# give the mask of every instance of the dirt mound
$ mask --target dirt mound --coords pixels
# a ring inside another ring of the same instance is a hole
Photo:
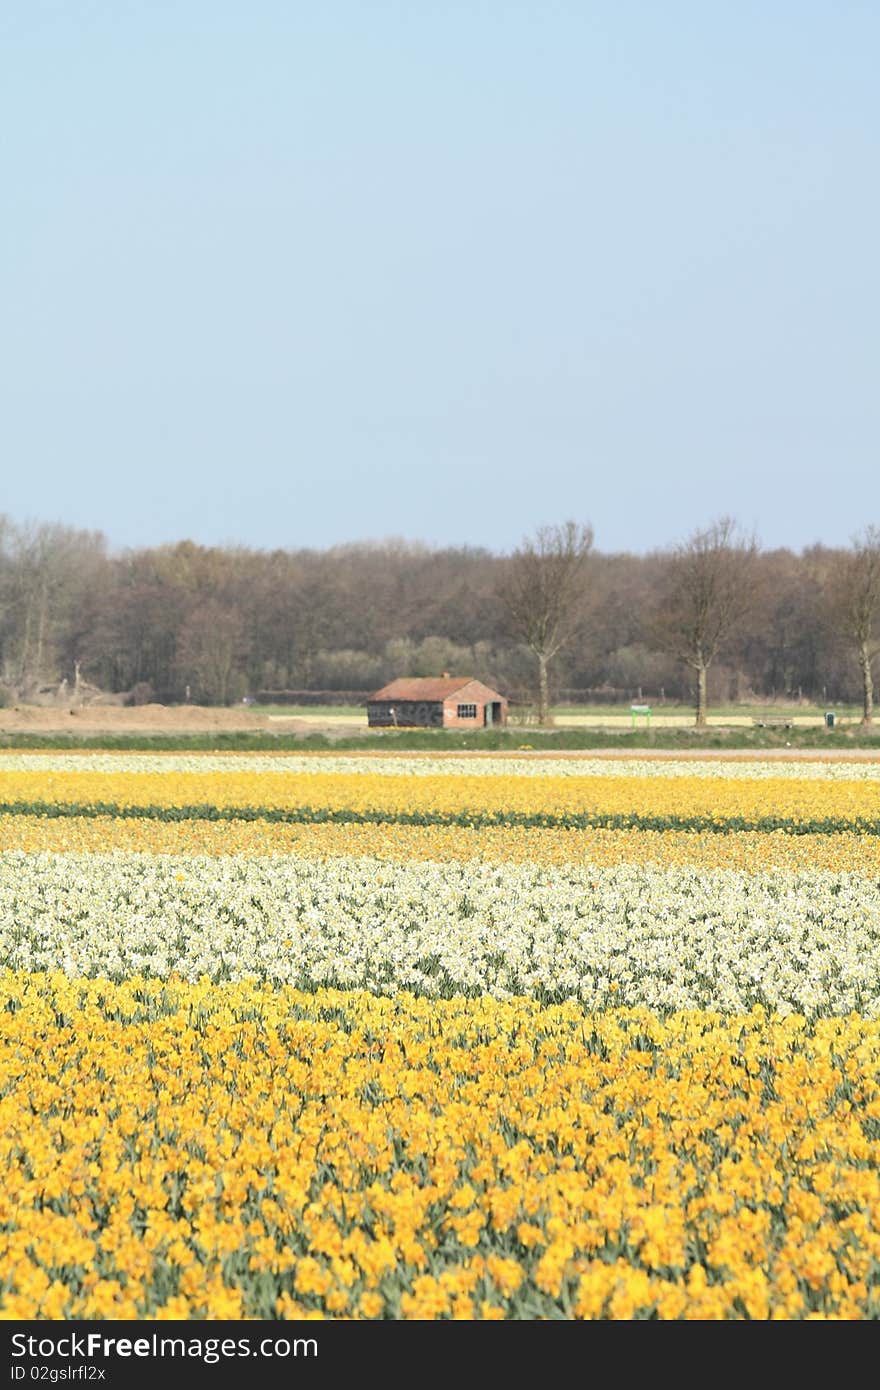
[[[124,707],[97,704],[66,708],[26,705],[21,705],[0,709],[0,732],[60,732],[85,734],[110,732],[120,734],[150,732],[158,733],[266,730],[269,726],[267,715],[257,713],[248,707],[216,708],[191,705],[169,706],[158,704]]]

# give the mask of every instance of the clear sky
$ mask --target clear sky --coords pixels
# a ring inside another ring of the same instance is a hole
[[[880,323],[880,4],[875,0],[101,0],[4,0],[0,7],[0,512],[104,531],[114,549],[180,540],[294,548],[389,537],[508,550],[539,523],[591,520],[600,551],[644,551],[669,544],[722,513],[732,513],[767,545],[841,544],[880,513],[878,335]]]

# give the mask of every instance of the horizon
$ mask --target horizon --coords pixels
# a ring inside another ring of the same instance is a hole
[[[135,545],[117,545],[100,528],[92,526],[73,526],[60,519],[29,517],[22,520],[0,513],[0,523],[8,522],[23,535],[45,528],[69,528],[81,535],[95,537],[104,543],[109,559],[118,559],[130,554],[156,550],[170,550],[189,545],[205,550],[235,551],[242,550],[255,554],[302,553],[328,555],[337,552],[390,552],[396,549],[406,554],[453,552],[479,552],[494,558],[503,558],[514,552],[523,542],[533,538],[538,526],[558,524],[546,520],[537,524],[508,549],[494,549],[486,543],[466,541],[430,542],[417,537],[392,535],[336,541],[321,546],[299,545],[264,545],[225,540],[204,542],[186,535],[160,542]],[[849,549],[858,538],[858,531],[842,544],[833,544],[819,538],[797,547],[764,543],[760,536],[754,536],[760,554],[788,553],[802,559],[809,551]],[[604,558],[623,556],[640,559],[664,555],[689,539],[686,534],[673,540],[657,543],[645,549],[622,548],[606,549],[594,542],[589,554]],[[711,525],[715,518],[707,518],[695,530]]]

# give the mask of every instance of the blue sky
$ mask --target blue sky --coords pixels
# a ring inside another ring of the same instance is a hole
[[[3,513],[104,531],[114,549],[179,540],[294,548],[389,537],[508,550],[538,524],[572,518],[593,523],[598,550],[646,551],[673,542],[721,513],[731,513],[769,545],[843,544],[867,522],[880,520],[878,359],[880,207],[877,176],[880,8],[873,0],[577,0],[391,3],[277,0],[5,0],[0,9],[0,432]]]

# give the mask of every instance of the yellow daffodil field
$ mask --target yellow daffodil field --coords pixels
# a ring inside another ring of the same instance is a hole
[[[490,756],[0,752],[0,1315],[8,1319],[391,1319],[876,1318],[880,1299],[880,762]]]

